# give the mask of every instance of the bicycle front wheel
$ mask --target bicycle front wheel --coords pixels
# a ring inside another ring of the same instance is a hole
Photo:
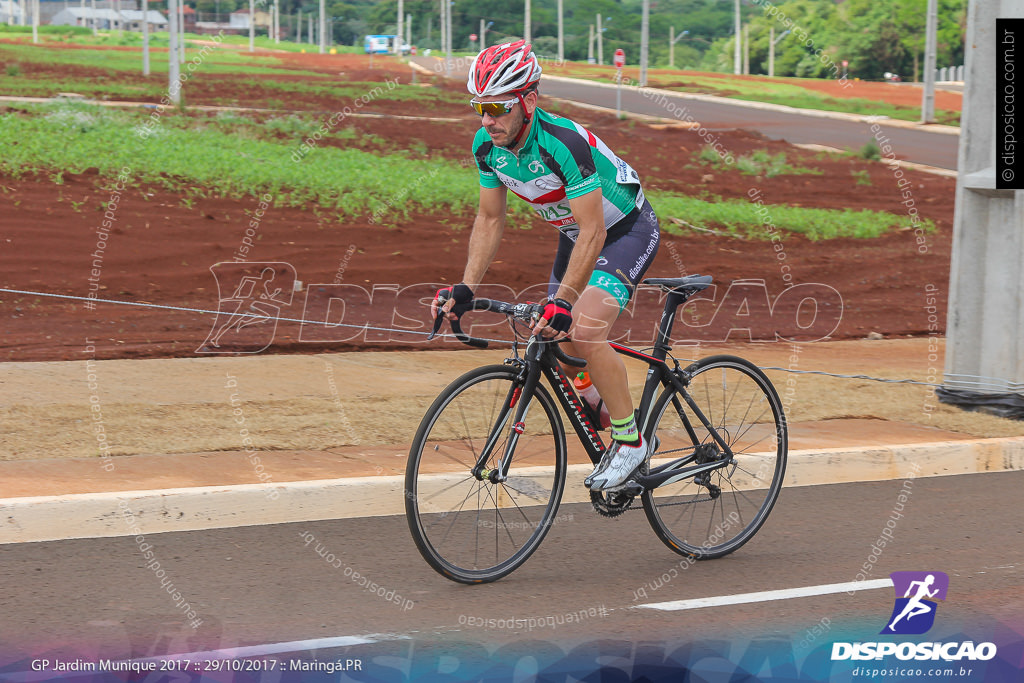
[[[660,539],[675,552],[697,559],[710,559],[729,554],[747,542],[763,525],[775,503],[783,483],[788,449],[788,430],[781,402],[770,380],[753,363],[734,356],[720,355],[699,360],[685,369],[691,376],[688,391],[697,407],[734,454],[732,460],[674,387],[668,387],[654,404],[647,433],[656,435],[660,443],[651,461],[651,468],[685,457],[684,467],[720,460],[728,462],[721,467],[696,476],[689,476],[643,493],[642,501],[649,522]]]
[[[405,487],[407,520],[415,543],[429,565],[448,579],[464,583],[490,582],[507,575],[524,563],[540,544],[554,520],[565,482],[566,448],[564,432],[554,401],[546,390],[538,384],[517,438],[507,480],[494,483],[486,473],[497,468],[517,430],[513,422],[523,383],[516,369],[504,365],[480,367],[458,378],[438,396],[422,420],[410,450]],[[485,462],[481,476],[472,472],[482,458]]]

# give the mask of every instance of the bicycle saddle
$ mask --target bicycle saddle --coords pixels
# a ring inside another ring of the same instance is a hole
[[[647,278],[642,281],[642,284],[659,286],[668,291],[672,291],[683,293],[688,289],[690,294],[707,288],[713,280],[712,276],[695,275],[678,278]]]

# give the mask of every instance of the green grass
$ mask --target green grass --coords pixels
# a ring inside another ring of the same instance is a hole
[[[7,43],[0,45],[0,63],[16,61],[22,64],[63,65],[90,67],[109,72],[126,72],[140,74],[142,61],[140,39],[138,52],[118,50],[101,50],[86,48],[71,48],[47,49],[45,45],[34,45],[30,43]],[[248,53],[230,49],[211,47],[202,59],[202,73],[227,74],[278,74],[284,77],[295,74],[330,78],[315,72],[279,68],[280,58],[274,55]],[[151,72],[156,73],[168,73],[167,52],[151,52]],[[151,36],[151,48],[167,48],[167,33],[158,33]],[[186,58],[190,60],[199,56],[202,46],[186,48]]]
[[[458,213],[474,208],[478,195],[478,176],[473,168],[437,158],[427,162],[411,160],[404,154],[385,155],[360,150],[318,146],[297,162],[292,157],[298,152],[302,134],[311,130],[301,121],[285,119],[278,124],[291,134],[299,133],[293,143],[250,138],[251,132],[224,132],[236,126],[228,115],[197,129],[186,118],[165,114],[148,140],[139,139],[135,128],[146,119],[135,112],[103,111],[94,106],[72,103],[30,106],[32,115],[0,114],[0,146],[6,151],[0,159],[0,172],[16,176],[27,173],[77,173],[95,167],[102,178],[113,179],[124,166],[131,167],[133,184],[157,185],[177,192],[201,187],[191,195],[239,197],[271,193],[277,205],[303,205],[310,201],[345,216],[376,214],[384,221],[407,217],[411,210]],[[519,215],[533,214],[525,206],[516,210]]]
[[[256,48],[279,50],[294,52],[318,53],[320,48],[316,45],[311,45],[307,43],[296,43],[290,40],[283,40],[279,43],[274,43],[273,39],[266,36],[255,36],[254,44]],[[223,43],[242,46],[248,48],[249,40],[247,35],[225,35]],[[364,51],[362,46],[354,46],[334,45],[327,49],[335,49],[338,54],[362,54]],[[302,34],[306,34],[306,26],[304,25]],[[205,39],[211,39],[208,35]]]
[[[57,42],[95,46],[142,46],[142,32],[101,30],[95,37],[91,28],[71,26],[39,26],[40,42]],[[283,39],[276,44],[271,37],[257,35],[254,39],[254,46],[259,49],[314,53],[319,51],[318,46]],[[31,40],[31,27],[10,26],[2,25],[0,29],[0,40]],[[248,49],[249,41],[248,34],[242,35],[224,35],[223,43]],[[168,43],[168,32],[152,32],[150,36],[150,45],[166,47]],[[364,52],[362,46],[351,46],[335,45],[327,49],[335,49],[337,53],[360,54]],[[194,40],[212,40],[215,36],[185,33],[186,44]]]
[[[48,175],[58,185],[66,174],[96,168],[101,179],[109,181],[128,165],[134,186],[158,186],[184,195],[190,202],[205,196],[246,197],[270,192],[276,205],[304,206],[310,203],[348,217],[372,215],[376,222],[388,224],[407,219],[414,211],[459,216],[475,211],[478,194],[478,175],[473,167],[434,157],[428,162],[410,159],[408,149],[388,154],[351,148],[319,146],[302,155],[300,142],[320,126],[323,119],[293,115],[275,117],[259,122],[228,112],[202,117],[188,117],[166,112],[148,140],[139,138],[136,130],[148,118],[139,112],[109,110],[77,102],[26,107],[30,115],[9,112],[0,116],[0,172],[14,176],[30,173]],[[904,226],[906,217],[875,211],[829,210],[781,206],[758,207],[751,202],[653,192],[651,198],[668,233],[682,231],[670,218],[674,216],[694,225],[712,228],[740,238],[770,239],[764,223],[768,219],[783,232],[800,233],[813,240],[840,237],[872,238]],[[509,208],[525,229],[533,212],[523,202],[510,202]],[[340,140],[355,139],[357,132],[340,126],[329,134]],[[389,141],[369,141],[383,146]]]
[[[888,213],[864,210],[837,210],[768,205],[762,207],[744,200],[710,201],[672,194],[652,192],[648,194],[659,215],[663,229],[670,233],[680,234],[686,230],[669,219],[673,217],[704,228],[712,228],[733,236],[751,239],[770,239],[772,234],[765,224],[766,220],[780,231],[800,234],[812,240],[852,237],[864,239],[877,237],[910,224],[907,218]],[[926,232],[935,230],[934,222],[926,221]]]
[[[855,179],[857,185],[866,186],[871,186],[872,183],[869,172],[865,170],[852,170],[851,174]]]
[[[870,139],[855,155],[863,159],[872,161],[881,159],[881,153],[879,148],[874,139]]]
[[[782,152],[773,155],[764,150],[756,150],[751,153],[739,156],[734,160],[736,168],[744,175],[759,176],[769,178],[781,175],[821,175],[824,173],[818,169],[794,166],[787,162],[786,154]],[[718,152],[710,145],[705,145],[698,155],[699,161],[704,165],[716,170],[728,170],[730,165],[722,159]]]
[[[7,95],[50,97],[59,92],[76,92],[93,98],[156,101],[166,94],[168,65],[166,51],[151,54],[151,77],[141,75],[142,58],[140,52],[68,48],[53,50],[29,44],[1,44],[0,63],[5,67],[0,73],[0,91]],[[280,61],[277,56],[239,53],[223,48],[211,48],[183,88],[187,103],[189,87],[208,79],[231,76],[233,89],[238,86],[265,95],[258,105],[273,108],[288,108],[292,95],[301,94],[337,99],[340,107],[370,92],[377,100],[448,102],[461,104],[463,99],[447,91],[404,85],[389,90],[384,83],[346,81],[326,74],[277,67]],[[55,64],[93,68],[93,72],[72,76],[55,75],[42,70]],[[214,98],[213,103],[236,104],[234,100]],[[277,75],[279,79],[253,78],[265,74]],[[191,50],[189,60],[199,54],[198,50]],[[277,99],[280,106],[276,107],[269,101]]]

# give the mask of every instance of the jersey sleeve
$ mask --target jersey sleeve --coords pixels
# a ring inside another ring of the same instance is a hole
[[[488,188],[495,188],[504,187],[498,179],[496,174],[490,166],[487,160],[489,153],[493,147],[489,137],[484,129],[480,128],[475,136],[473,144],[473,153],[479,173],[479,180],[481,187]]]
[[[553,140],[546,151],[549,156],[546,160],[563,182],[567,199],[572,199],[589,193],[602,186],[590,144],[577,130],[564,127],[556,123],[542,122],[542,128]]]

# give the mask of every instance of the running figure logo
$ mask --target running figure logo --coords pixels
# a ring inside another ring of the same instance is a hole
[[[937,600],[945,600],[949,583],[948,575],[939,571],[917,572],[906,571],[891,573],[896,595],[894,608],[887,625],[880,634],[900,634],[905,635],[924,634],[933,626],[937,608]]]
[[[257,353],[268,347],[273,341],[282,307],[291,306],[296,272],[291,264],[280,262],[253,263],[235,262],[217,263],[210,268],[217,282],[219,302],[217,317],[204,344],[197,349],[195,353]]]

